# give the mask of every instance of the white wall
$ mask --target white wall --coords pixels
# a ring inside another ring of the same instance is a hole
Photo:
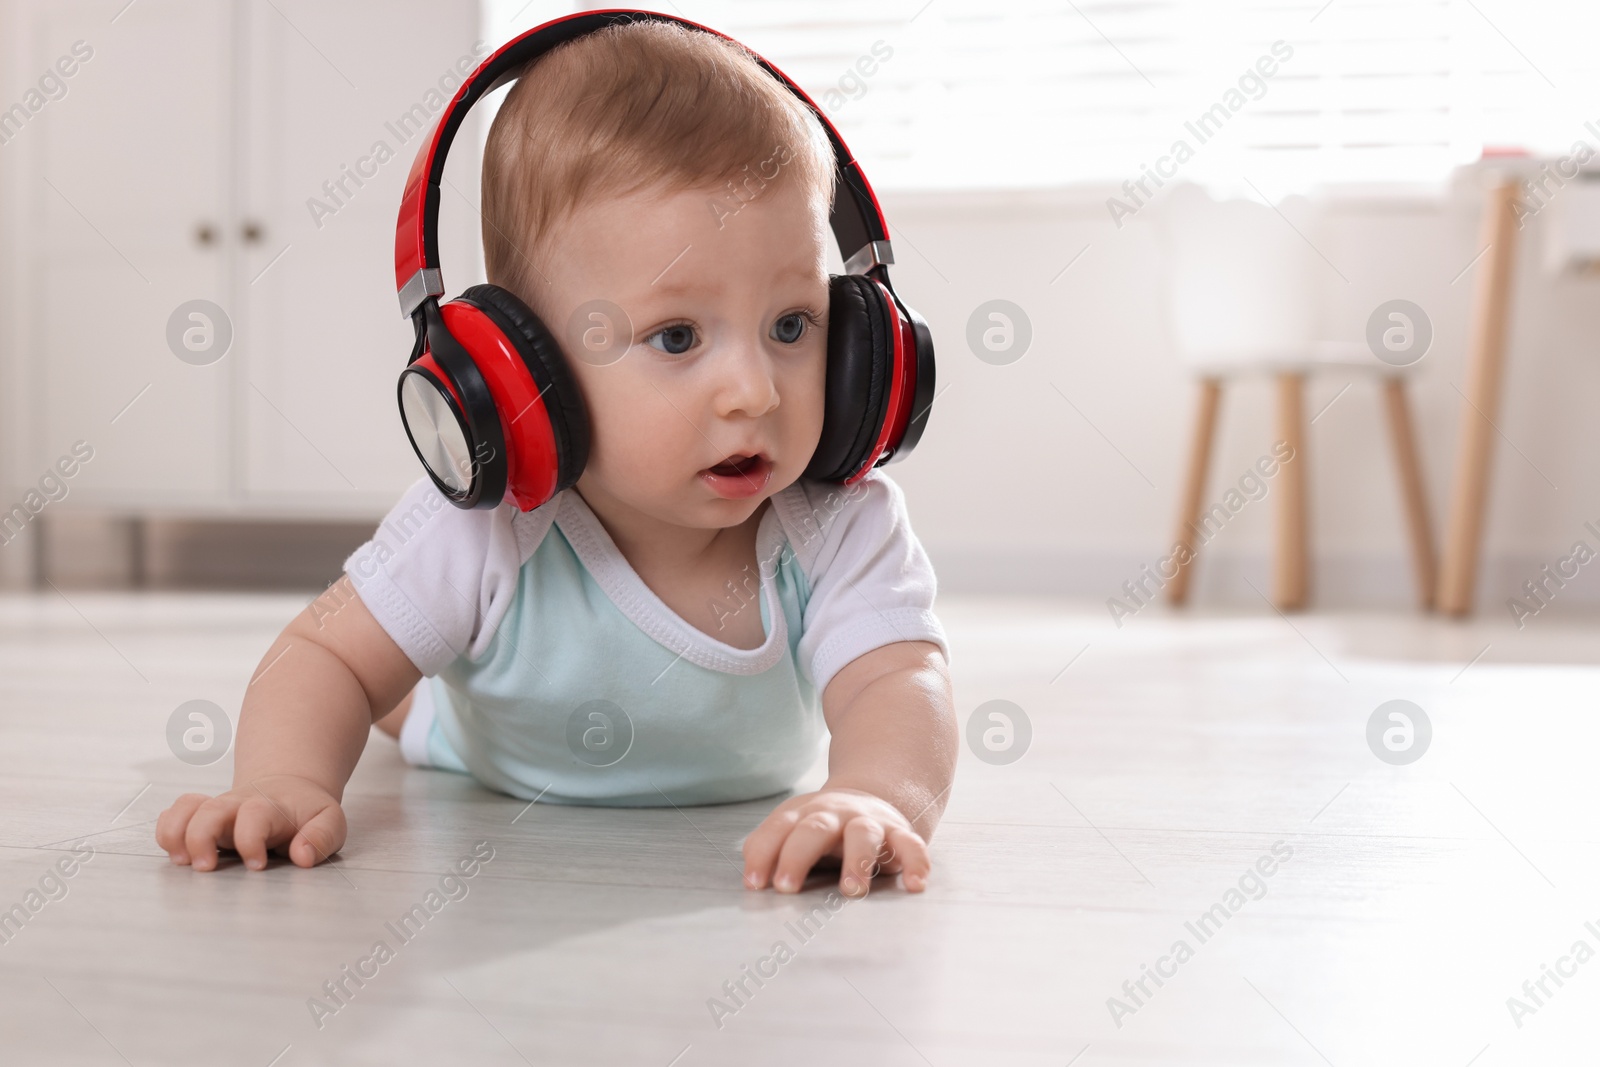
[[[939,568],[943,588],[1060,591],[1104,599],[1172,544],[1180,479],[1193,422],[1194,384],[1166,338],[1163,267],[1153,221],[1161,200],[1117,230],[1104,207],[1105,189],[1072,192],[881,197],[895,241],[897,290],[930,321],[938,346],[940,395],[924,441],[908,461],[887,468],[906,489],[917,530]],[[1504,598],[1581,537],[1600,547],[1581,524],[1600,520],[1600,464],[1595,463],[1594,408],[1600,393],[1598,280],[1549,279],[1540,268],[1543,213],[1522,230],[1508,347],[1504,400],[1490,491],[1479,608],[1504,612]],[[1339,269],[1324,274],[1325,324],[1331,336],[1359,341],[1372,308],[1393,297],[1412,299],[1429,313],[1436,331],[1432,348],[1416,368],[1412,393],[1437,542],[1443,525],[1465,386],[1466,349],[1476,268],[1454,280],[1480,250],[1481,176],[1464,171],[1444,194],[1339,200],[1319,250]],[[1395,469],[1376,387],[1367,378],[1331,372],[1308,388],[1308,419],[1353,379],[1356,384],[1310,428],[1309,444],[1314,603],[1409,606],[1413,596]],[[1208,547],[1196,577],[1196,600],[1259,602],[1240,576],[1266,589],[1274,502],[1250,503]],[[1274,440],[1272,398],[1265,380],[1227,389],[1207,498],[1214,501]],[[968,316],[980,302],[997,297],[1012,300],[1030,314],[1033,346],[1019,362],[998,368],[977,360],[963,339]],[[1600,600],[1600,582],[1585,571],[1562,598]],[[1051,280],[1087,244],[1089,250],[1063,275]]]

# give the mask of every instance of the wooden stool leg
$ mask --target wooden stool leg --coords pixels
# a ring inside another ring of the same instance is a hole
[[[1216,378],[1201,379],[1198,415],[1193,435],[1175,542],[1188,550],[1177,555],[1178,570],[1167,586],[1167,594],[1170,605],[1179,606],[1186,602],[1195,554],[1198,548],[1197,530],[1214,437],[1222,383]]]
[[[48,518],[44,515],[39,515],[32,524],[32,528],[29,532],[31,539],[30,579],[31,587],[36,591],[42,591],[46,586],[49,572],[47,526]]]
[[[1278,414],[1279,438],[1292,449],[1292,457],[1282,464],[1278,489],[1277,546],[1275,565],[1274,598],[1278,607],[1285,611],[1302,609],[1307,602],[1308,588],[1307,559],[1306,468],[1303,398],[1304,376],[1300,374],[1283,374],[1278,377]]]
[[[1434,602],[1437,571],[1429,514],[1404,381],[1400,376],[1390,376],[1384,380],[1384,394],[1391,437],[1397,463],[1420,605],[1424,611],[1431,609]]]
[[[1515,217],[1518,184],[1508,179],[1491,190],[1485,212],[1482,241],[1490,247],[1479,270],[1475,294],[1467,388],[1463,395],[1461,434],[1439,577],[1438,602],[1442,611],[1459,617],[1469,613],[1472,606],[1495,431],[1492,424],[1498,410],[1517,227]]]
[[[144,516],[134,515],[124,519],[129,570],[129,585],[136,590],[147,587],[148,579],[146,558],[147,526]]]

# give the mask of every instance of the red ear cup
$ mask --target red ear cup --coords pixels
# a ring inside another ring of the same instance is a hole
[[[535,313],[513,293],[496,285],[482,284],[469,287],[458,300],[480,308],[512,342],[537,387],[540,402],[524,415],[512,414],[512,430],[507,434],[512,470],[509,486],[521,510],[529,510],[576,482],[587,464],[591,439],[590,422],[582,396],[559,343]],[[555,447],[554,485],[546,492],[542,487],[549,481],[544,472],[533,478],[529,462],[518,462],[522,457],[516,445],[521,432],[516,425],[525,417],[533,420],[536,416],[548,422]],[[525,476],[518,480],[519,466]]]
[[[903,458],[920,437],[933,391],[934,363],[931,336],[922,318],[901,305],[888,288],[870,276],[850,274],[831,276],[824,422],[817,449],[802,476],[850,484],[892,457]]]
[[[493,507],[508,499],[523,511],[533,510],[576,481],[587,461],[590,435],[586,409],[557,343],[533,312],[507,290],[482,285],[470,288],[459,299],[424,309],[427,320],[426,348],[400,377],[401,414],[413,446],[439,490],[461,508]]]
[[[917,445],[927,425],[929,414],[935,398],[936,374],[935,351],[930,326],[920,314],[899,300],[897,295],[894,300],[902,313],[902,332],[914,349],[913,379],[908,392],[910,402],[899,416],[901,421],[892,429],[890,446],[881,463],[904,459]]]
[[[410,361],[397,382],[397,392],[403,425],[414,450],[437,488],[459,508],[492,507],[504,493],[506,468],[503,435],[490,387],[476,363],[447,327],[443,310],[430,298],[418,308],[416,322],[418,334]],[[452,307],[451,318],[459,320],[460,312]]]

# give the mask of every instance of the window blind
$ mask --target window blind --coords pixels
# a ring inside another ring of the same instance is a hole
[[[1045,188],[1134,181],[1154,169],[1209,183],[1248,183],[1273,196],[1325,182],[1435,183],[1489,147],[1517,146],[1539,155],[1565,156],[1580,138],[1599,148],[1600,121],[1594,30],[1600,29],[1600,5],[1573,2],[1511,3],[1500,0],[819,0],[709,0],[662,7],[726,32],[778,65],[824,108],[879,189]],[[488,0],[487,20],[499,40],[571,7],[545,4],[525,6]]]

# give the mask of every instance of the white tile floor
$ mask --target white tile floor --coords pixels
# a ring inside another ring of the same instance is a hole
[[[192,769],[168,751],[164,726],[177,705],[201,697],[234,711],[257,658],[302,598],[66,593],[0,599],[0,911],[32,898],[39,908],[0,948],[0,1060],[7,1064],[635,1064],[1099,1064],[1478,1065],[1600,1062],[1600,962],[1571,958],[1576,941],[1600,951],[1600,864],[1596,802],[1600,621],[1538,617],[1521,633],[1495,613],[1468,625],[1390,616],[1163,615],[1152,609],[1114,628],[1099,605],[945,598],[940,607],[953,638],[958,709],[964,721],[985,700],[1014,700],[1032,720],[1032,744],[1021,761],[993,767],[965,751],[925,895],[912,898],[886,884],[797,936],[793,924],[824,899],[820,886],[797,900],[739,888],[737,846],[772,802],[679,811],[534,807],[485,792],[461,776],[404,769],[390,740],[375,734],[346,798],[352,839],[332,866],[251,873],[234,863],[209,876],[170,866],[152,841],[152,819],[178,792],[225,785],[230,761]],[[1408,767],[1380,763],[1364,740],[1369,715],[1394,697],[1424,707],[1435,729],[1428,753]],[[482,840],[495,858],[407,942],[388,928]],[[394,951],[337,1012],[315,1021],[307,1002],[384,939]],[[793,954],[717,1026],[707,1003],[782,940]],[[46,875],[79,839],[95,850],[61,891]],[[1571,973],[1533,1001],[1521,989],[1548,965]],[[1264,879],[1249,874],[1278,841],[1293,854]],[[1203,940],[1188,926],[1218,903],[1228,915]],[[1515,1020],[1506,1001],[1515,995],[1537,1010]],[[1147,964],[1170,975],[1137,987]]]

